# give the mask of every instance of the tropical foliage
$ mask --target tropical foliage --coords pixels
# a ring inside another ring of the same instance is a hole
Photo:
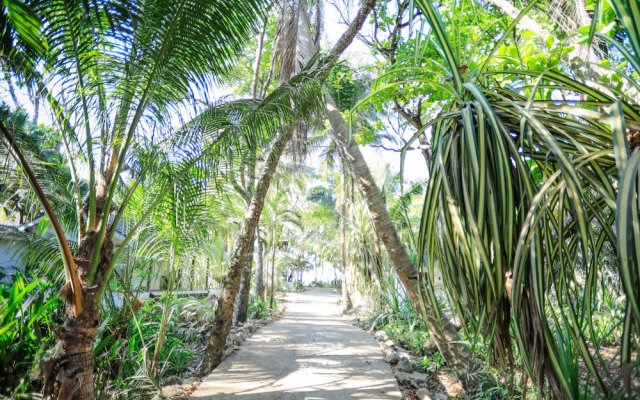
[[[12,265],[0,271],[0,394],[27,397],[36,390],[55,398],[149,398],[170,378],[208,371],[220,362],[231,323],[268,316],[277,306],[277,291],[341,284],[343,309],[364,306],[368,329],[383,329],[423,359],[423,370],[453,369],[472,397],[537,394],[539,398],[632,398],[639,394],[640,290],[640,10],[637,0],[428,1],[418,0],[361,1],[351,5],[308,0],[264,1],[4,1],[0,5],[2,92],[7,100],[0,107],[0,261]],[[337,62],[354,39],[372,55]],[[343,36],[333,36],[339,23],[325,21],[330,14],[346,25]],[[398,169],[379,161],[401,161]]]

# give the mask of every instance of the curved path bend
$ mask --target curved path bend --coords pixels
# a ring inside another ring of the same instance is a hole
[[[396,381],[388,365],[383,362],[381,352],[373,337],[353,326],[347,319],[342,317],[337,294],[332,289],[308,288],[305,292],[288,294],[286,300],[286,311],[281,319],[262,328],[244,343],[238,352],[221,363],[214,372],[207,377],[192,395],[190,399],[223,400],[331,400],[346,399],[373,400],[402,399]]]

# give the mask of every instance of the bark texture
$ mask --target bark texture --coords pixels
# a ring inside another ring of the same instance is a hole
[[[236,312],[235,311],[236,316],[235,320],[236,324],[243,323],[247,321],[248,308],[250,295],[252,269],[253,253],[251,250],[251,253],[247,260],[242,272],[241,281],[238,298]],[[256,246],[252,245],[252,249]]]
[[[481,365],[466,346],[462,344],[455,328],[448,320],[438,320],[434,311],[422,297],[418,283],[418,272],[411,260],[404,244],[400,238],[385,206],[382,194],[376,184],[357,144],[349,133],[346,123],[329,92],[325,89],[325,93],[332,135],[336,143],[340,146],[370,213],[373,225],[381,239],[389,256],[390,261],[397,275],[418,312],[425,317],[431,337],[450,366],[460,370],[469,371],[468,377],[476,376],[475,372],[481,369]],[[477,384],[476,378],[467,378],[467,386]]]
[[[259,226],[256,230],[256,275],[255,279],[256,287],[256,297],[261,299],[264,304],[265,297],[264,272],[264,261],[263,246],[260,235],[260,231]]]
[[[344,159],[343,158],[342,167],[342,197],[340,207],[341,218],[340,219],[340,236],[342,280],[341,288],[343,313],[345,313],[352,308],[352,304],[347,285],[347,243],[346,230],[347,208],[347,193],[346,176],[347,172]]]
[[[57,340],[54,353],[51,358],[42,360],[40,365],[44,380],[43,395],[45,399],[76,400],[95,400],[95,390],[93,373],[94,365],[93,347],[100,317],[99,306],[97,299],[97,286],[88,287],[84,282],[87,277],[90,255],[94,249],[94,235],[90,234],[82,237],[75,262],[77,269],[82,292],[82,304],[81,311],[78,315],[74,300],[74,294],[70,284],[65,285],[60,295],[65,304],[65,320],[62,326],[55,330]],[[113,246],[111,240],[104,240],[98,270],[105,270],[113,251]]]
[[[84,305],[82,313],[78,317],[74,316],[73,298],[70,289],[66,285],[61,294],[65,302],[65,311],[66,317],[63,325],[55,330],[57,341],[53,357],[41,361],[40,367],[44,377],[44,384],[43,395],[45,399],[76,400],[95,400],[95,391],[93,375],[94,362],[93,347],[99,320],[99,308],[95,301],[96,297],[96,291],[83,286],[83,297]]]

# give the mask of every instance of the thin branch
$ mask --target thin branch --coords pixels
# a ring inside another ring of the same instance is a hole
[[[381,144],[369,144],[370,147],[379,148],[381,148],[387,151],[395,152],[400,153],[404,151],[404,150],[408,151],[412,150],[416,150],[419,148],[413,147],[401,148],[399,149],[387,147],[385,145]]]
[[[264,39],[268,25],[267,20],[265,22],[259,36],[258,41],[258,46],[256,52],[256,57],[253,70],[253,76],[251,92],[254,99],[258,97],[259,92],[258,87],[260,67],[262,56],[263,55]]]

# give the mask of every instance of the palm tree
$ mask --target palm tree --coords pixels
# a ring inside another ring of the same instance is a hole
[[[404,244],[401,240],[385,206],[382,194],[376,185],[367,164],[340,111],[326,88],[324,89],[332,136],[344,154],[350,171],[354,178],[369,210],[374,226],[380,237],[388,253],[391,264],[416,308],[426,321],[430,334],[441,353],[450,364],[457,369],[470,371],[468,377],[470,383],[475,384],[477,377],[475,373],[480,369],[480,365],[469,350],[461,341],[453,324],[447,320],[441,321],[437,309],[423,298],[423,293],[418,284],[418,270],[411,260]]]
[[[283,127],[265,158],[250,206],[235,247],[229,273],[225,279],[223,292],[219,300],[203,366],[203,371],[207,372],[219,364],[222,358],[224,347],[230,328],[230,321],[236,296],[239,289],[241,269],[245,264],[252,247],[256,230],[270,184],[280,158],[287,144],[294,134],[296,127]],[[300,46],[296,45],[301,38],[305,41],[309,36],[307,18],[301,3],[294,7],[294,17],[285,24],[291,29],[284,35],[287,45],[280,54],[281,59],[280,80],[289,86],[295,81],[292,77],[294,73],[298,72],[300,67],[311,60],[303,58],[310,53],[304,51],[300,52]],[[342,52],[347,48],[366,19],[366,17],[373,7],[376,1],[368,1],[362,5],[356,18],[331,51],[326,59],[321,62],[319,66],[315,65],[311,66],[315,78],[321,81],[325,79],[331,67],[335,65]],[[308,122],[311,113],[304,114],[299,110],[293,110],[300,113],[299,128],[303,125],[300,121]],[[285,13],[286,19],[291,16]],[[297,32],[301,32],[300,37]]]
[[[59,221],[35,172],[20,149],[20,145],[2,122],[3,142],[23,168],[56,232],[64,262],[68,283],[62,293],[66,303],[67,316],[64,324],[57,332],[59,343],[58,350],[44,368],[46,395],[61,398],[94,398],[92,345],[98,323],[100,298],[106,289],[112,272],[127,244],[114,252],[112,238],[133,193],[142,182],[155,174],[154,164],[126,179],[122,176],[138,151],[150,140],[153,145],[147,148],[160,152],[172,151],[172,160],[178,171],[157,193],[145,214],[149,215],[158,207],[173,185],[186,177],[195,164],[211,160],[214,148],[235,135],[225,135],[222,117],[212,121],[222,128],[223,135],[209,136],[200,148],[183,146],[181,153],[171,149],[171,141],[179,138],[188,144],[192,131],[180,130],[179,135],[169,134],[171,118],[178,109],[178,104],[197,91],[209,89],[217,77],[225,73],[234,55],[264,14],[268,2],[257,0],[235,5],[202,1],[177,2],[171,1],[144,2],[130,1],[125,8],[115,3],[78,2],[38,2],[34,13],[42,20],[42,31],[48,45],[43,55],[44,61],[33,65],[29,77],[51,109],[72,176],[78,231],[78,251],[72,252]],[[79,171],[81,165],[87,169],[88,193],[84,196]],[[236,106],[219,110],[219,115],[229,115]],[[129,238],[135,235],[138,225],[130,231]]]
[[[368,208],[374,225],[388,253],[392,265],[416,308],[425,319],[431,335],[444,357],[456,368],[470,371],[470,381],[477,382],[475,372],[481,368],[471,353],[459,339],[455,327],[447,319],[441,324],[437,308],[433,308],[430,302],[426,302],[418,283],[418,270],[411,260],[405,246],[400,239],[384,203],[383,197],[372,176],[361,152],[329,90],[325,86],[323,90],[331,129],[330,133],[343,155],[347,165],[356,182]],[[371,1],[364,4],[345,33],[334,46],[332,54],[341,53],[351,41],[346,39],[353,36],[366,19],[369,11],[375,2]],[[292,38],[291,43],[301,42],[307,45],[313,42],[308,31],[303,29],[295,31],[302,37],[296,39]],[[335,57],[330,54],[328,63],[335,62]],[[301,8],[297,6],[294,10],[299,13]],[[297,27],[297,23],[292,24]]]

